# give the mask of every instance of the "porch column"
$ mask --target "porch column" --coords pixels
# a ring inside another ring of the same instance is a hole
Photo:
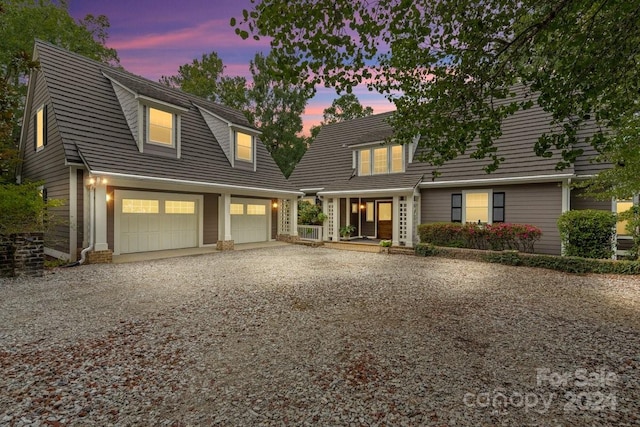
[[[297,198],[289,199],[290,207],[290,216],[289,220],[290,228],[290,235],[292,238],[292,240],[297,240],[298,232],[297,225],[298,215],[298,211]]]
[[[351,200],[348,196],[346,199],[345,219],[345,225],[349,226],[350,225],[351,209]]]
[[[96,184],[94,192],[95,202],[95,236],[94,251],[105,251],[109,250],[107,239],[107,204],[106,197],[107,193],[106,180],[104,183],[100,182]],[[100,177],[96,179],[100,181]]]
[[[406,196],[406,237],[405,246],[409,247],[413,247],[414,225],[414,198],[413,194]]]
[[[219,211],[218,215],[219,219],[219,235],[217,245],[217,250],[231,250],[234,248],[234,244],[231,233],[231,224],[230,205],[231,195],[227,193],[219,195]]]
[[[392,246],[399,246],[399,221],[400,211],[399,196],[393,196],[392,211]]]
[[[334,215],[333,222],[333,241],[340,241],[339,227],[340,227],[340,197],[334,197],[333,200],[334,205],[333,208],[333,217]]]
[[[329,221],[325,221],[323,224],[323,240],[329,240]],[[322,210],[323,214],[327,215],[327,219],[328,217],[328,200],[325,196],[322,199]]]

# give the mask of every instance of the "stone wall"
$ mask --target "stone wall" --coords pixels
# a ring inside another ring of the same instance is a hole
[[[17,233],[19,234],[4,235],[0,236],[0,277],[16,277],[23,276],[38,277],[43,275],[44,265],[44,246],[42,233]]]
[[[234,240],[229,240],[225,241],[221,240],[217,240],[217,250],[221,251],[234,250]]]

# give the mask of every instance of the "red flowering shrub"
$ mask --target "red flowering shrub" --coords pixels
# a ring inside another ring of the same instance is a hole
[[[464,225],[457,223],[433,223],[418,225],[418,232],[422,243],[430,243],[437,246],[456,247],[462,247],[475,249],[508,250],[517,250],[523,252],[533,252],[535,242],[541,238],[542,232],[539,228],[528,224],[513,224],[509,223],[481,224],[469,223]]]

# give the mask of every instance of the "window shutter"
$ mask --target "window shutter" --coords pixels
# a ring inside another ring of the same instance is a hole
[[[493,192],[493,201],[492,214],[493,222],[505,222],[505,192]]]
[[[462,222],[462,193],[451,194],[451,222]]]

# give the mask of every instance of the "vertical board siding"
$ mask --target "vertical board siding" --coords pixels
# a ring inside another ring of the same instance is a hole
[[[562,189],[560,183],[545,183],[541,184],[529,184],[505,186],[483,187],[476,187],[472,189],[491,189],[496,192],[505,192],[505,220],[509,223],[514,223],[535,225],[541,229],[543,234],[541,240],[536,243],[535,251],[539,253],[560,254],[560,240],[556,222],[561,213],[562,205]],[[466,189],[458,188],[436,189],[423,189],[421,193],[421,223],[442,222],[449,222],[451,218],[451,194],[460,193]]]
[[[69,173],[69,167],[64,166],[65,162],[65,156],[60,134],[56,124],[54,111],[42,72],[37,72],[32,76],[35,80],[35,87],[32,87],[33,93],[31,113],[26,122],[24,146],[24,157],[22,167],[22,177],[24,181],[44,181],[44,186],[47,190],[48,199],[58,199],[64,202],[63,206],[51,210],[57,224],[45,234],[45,246],[67,254],[70,252],[69,244],[69,190],[70,186]],[[39,106],[43,104],[47,105],[47,145],[41,150],[36,153],[34,142],[35,125],[33,115]]]
[[[77,181],[77,189],[76,194],[77,200],[76,213],[77,223],[77,227],[75,231],[77,236],[77,244],[78,248],[83,247],[84,235],[84,228],[85,224],[84,215],[84,171],[80,169],[76,171]]]
[[[204,218],[203,219],[203,244],[215,244],[218,240],[218,202],[219,194],[213,194],[207,193],[203,195],[204,202],[203,211]]]

